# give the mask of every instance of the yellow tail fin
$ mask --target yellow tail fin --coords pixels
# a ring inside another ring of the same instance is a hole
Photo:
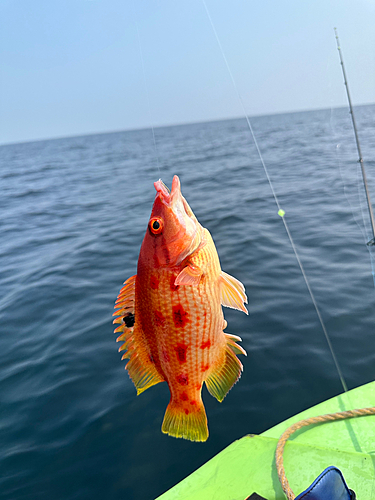
[[[204,406],[201,400],[195,405],[190,408],[186,408],[180,403],[175,403],[172,399],[167,407],[162,426],[162,432],[171,436],[178,438],[182,438],[193,441],[203,442],[207,440],[208,434],[207,419]]]

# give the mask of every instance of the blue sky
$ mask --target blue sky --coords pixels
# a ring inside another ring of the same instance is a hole
[[[201,0],[0,0],[0,143],[17,142],[39,139],[146,127],[242,116],[242,110]],[[333,28],[338,29],[354,105],[375,102],[375,0],[205,0],[211,15],[248,114],[255,115],[347,105]]]

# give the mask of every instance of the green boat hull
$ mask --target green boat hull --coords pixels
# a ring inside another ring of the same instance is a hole
[[[284,500],[285,496],[279,482],[274,458],[277,442],[281,434],[291,425],[299,420],[314,416],[348,410],[375,406],[375,381],[319,404],[281,423],[259,435],[248,435],[233,443],[197,470],[156,500],[243,500],[254,491],[269,500]],[[289,483],[296,495],[305,490],[326,467],[333,465],[341,470],[349,487],[355,491],[358,499],[375,500],[375,415],[346,420],[332,422],[307,427],[296,432],[287,443],[284,453],[284,466]]]

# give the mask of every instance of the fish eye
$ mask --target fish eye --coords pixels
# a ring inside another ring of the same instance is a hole
[[[163,222],[161,218],[159,217],[154,217],[150,220],[149,227],[149,228],[152,234],[157,235],[161,233],[163,228]]]

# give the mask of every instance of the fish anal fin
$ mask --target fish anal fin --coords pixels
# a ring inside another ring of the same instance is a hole
[[[247,303],[247,297],[245,293],[245,289],[242,283],[232,276],[222,271],[221,272],[219,278],[220,291],[221,297],[221,303],[223,306],[240,310],[248,314],[248,312],[244,304]]]
[[[213,370],[205,382],[208,390],[212,396],[213,396],[220,402],[222,402],[225,396],[240,377],[243,369],[242,363],[239,361],[234,352],[235,348],[227,341],[225,356],[225,360],[223,364],[217,368]],[[233,342],[236,346],[237,349],[239,346]]]
[[[194,265],[188,264],[178,275],[175,280],[175,285],[183,285],[198,286],[200,282],[203,272],[199,267]]]
[[[227,344],[233,352],[235,354],[242,354],[246,356],[247,356],[247,354],[244,348],[240,345],[235,342],[243,340],[238,336],[226,333],[223,334],[225,335],[227,342]]]
[[[202,399],[193,406],[189,404],[189,408],[186,408],[178,402],[177,403],[172,399],[168,405],[165,414],[162,426],[162,432],[171,436],[197,442],[202,442],[206,441],[209,435],[205,410]]]

